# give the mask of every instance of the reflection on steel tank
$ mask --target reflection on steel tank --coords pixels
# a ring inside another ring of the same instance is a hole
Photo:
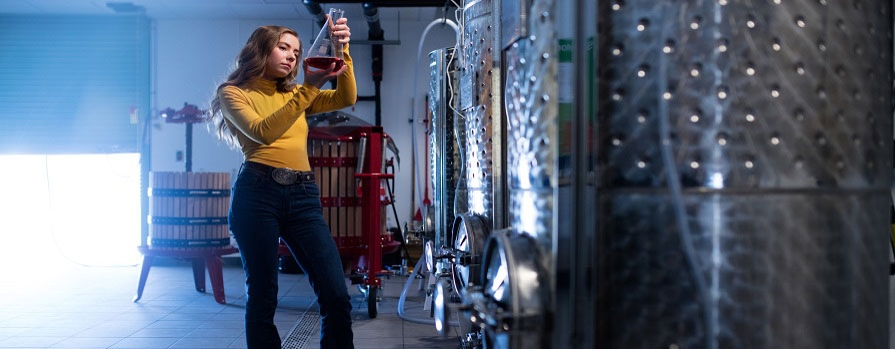
[[[886,239],[892,166],[892,3],[887,1],[657,1],[600,1],[599,76],[600,220],[598,259],[599,272],[598,343],[614,348],[886,348],[888,335],[888,247]]]
[[[494,219],[493,174],[493,128],[492,107],[493,99],[491,78],[493,59],[492,43],[490,39],[493,34],[491,0],[477,0],[464,3],[464,24],[460,50],[460,107],[466,123],[466,179],[467,183],[469,212],[482,216],[489,222]]]

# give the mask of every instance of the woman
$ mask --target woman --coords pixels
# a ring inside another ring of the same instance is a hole
[[[295,31],[285,27],[265,26],[256,29],[239,54],[236,68],[218,88],[211,107],[216,134],[230,144],[241,148],[245,159],[233,188],[229,224],[240,250],[246,278],[247,297],[245,325],[248,348],[268,349],[281,347],[281,340],[274,322],[278,290],[278,240],[282,238],[305,272],[318,298],[322,320],[320,345],[324,348],[353,348],[353,334],[351,328],[351,306],[339,253],[322,214],[319,189],[313,177],[306,148],[308,129],[305,115],[336,110],[356,103],[356,88],[351,57],[348,53],[350,31],[346,19],[342,18],[332,25],[334,39],[344,47],[344,65],[337,69],[334,64],[323,70],[312,70],[303,63],[304,83],[293,85],[301,58],[302,45]],[[337,89],[320,91],[324,83],[337,77]]]

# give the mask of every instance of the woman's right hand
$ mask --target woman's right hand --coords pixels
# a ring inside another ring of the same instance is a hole
[[[339,76],[349,68],[344,64],[337,70],[335,70],[335,63],[332,63],[328,69],[310,69],[306,61],[303,61],[302,64],[304,72],[304,82],[315,86],[319,89],[328,81]]]

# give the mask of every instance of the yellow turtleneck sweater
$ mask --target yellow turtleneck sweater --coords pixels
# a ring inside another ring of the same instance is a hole
[[[226,86],[219,90],[223,117],[239,130],[236,135],[246,160],[261,163],[275,167],[285,167],[302,171],[310,171],[311,167],[308,159],[307,146],[308,127],[305,115],[332,111],[354,105],[356,101],[356,84],[353,72],[353,64],[346,45],[343,59],[348,69],[337,78],[337,88],[333,90],[320,90],[315,86],[308,84],[297,85],[290,92],[277,92],[275,81],[259,78],[239,86]]]

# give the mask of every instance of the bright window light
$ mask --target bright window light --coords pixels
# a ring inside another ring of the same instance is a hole
[[[12,155],[0,156],[4,171],[0,171],[0,262],[7,266],[18,265],[20,269],[51,268],[61,262],[90,266],[126,266],[138,264],[140,256],[136,249],[140,242],[141,225],[140,216],[140,174],[139,153],[119,154],[61,155]]]

